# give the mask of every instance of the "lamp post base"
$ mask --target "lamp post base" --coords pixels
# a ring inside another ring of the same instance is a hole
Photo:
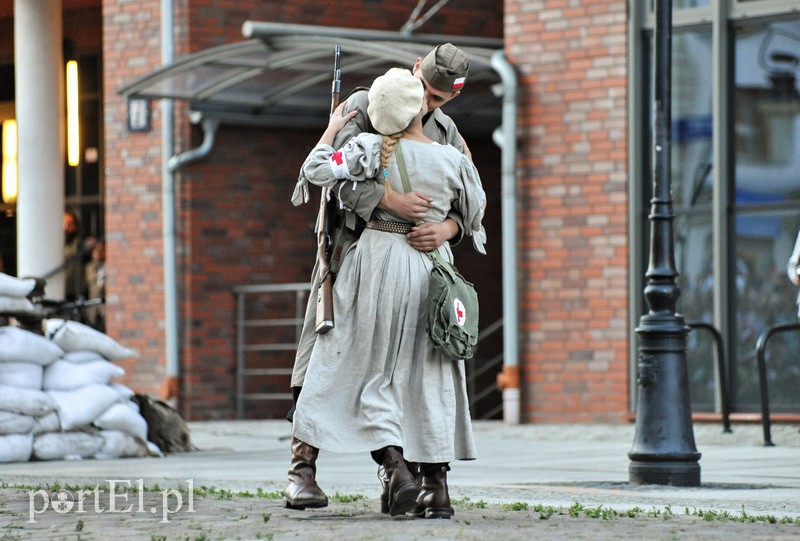
[[[629,479],[632,484],[653,484],[686,487],[701,486],[700,465],[696,462],[655,462],[631,461],[629,465]]]

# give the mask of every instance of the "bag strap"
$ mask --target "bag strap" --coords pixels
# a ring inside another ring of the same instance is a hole
[[[395,155],[398,167],[399,174],[405,191],[407,193],[411,191],[410,181],[408,176],[403,153],[402,150],[401,140],[398,140],[395,146]]]
[[[404,157],[402,150],[401,140],[398,140],[395,146],[395,156],[398,168],[399,175],[400,175],[404,190],[407,193],[411,191],[411,187],[409,178],[407,172]],[[447,268],[450,267],[446,260],[442,258],[437,249],[430,252],[425,252],[432,261],[440,266]]]

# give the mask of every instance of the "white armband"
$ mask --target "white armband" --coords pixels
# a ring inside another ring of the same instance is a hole
[[[329,162],[333,176],[337,179],[343,179],[350,180],[350,175],[349,170],[343,149],[338,151],[334,151],[329,160]]]

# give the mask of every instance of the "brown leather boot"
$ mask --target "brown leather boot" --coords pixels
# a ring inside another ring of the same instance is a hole
[[[422,480],[420,489],[413,512],[413,516],[424,518],[439,518],[450,519],[454,512],[451,506],[447,481],[447,473],[450,469],[447,463],[441,464],[420,464],[419,467]]]
[[[315,463],[320,450],[292,436],[292,453],[291,464],[288,473],[289,483],[284,492],[285,507],[294,509],[317,508],[326,507],[328,503],[328,498],[315,481],[316,468]]]
[[[419,489],[403,458],[401,449],[389,446],[372,453],[374,459],[380,463],[384,470],[387,481],[384,485],[384,490],[387,494],[387,500],[388,513],[392,516],[400,515],[412,510],[416,504],[416,499]]]
[[[383,466],[379,466],[377,474],[382,486],[382,491],[380,497],[381,509],[381,513],[385,514],[389,514],[389,479],[385,472]],[[418,487],[421,485],[421,476],[419,473],[419,468],[417,463],[405,461],[406,466],[413,476],[415,482]]]

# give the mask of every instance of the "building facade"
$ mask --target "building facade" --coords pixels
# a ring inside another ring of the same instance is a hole
[[[323,128],[298,121],[297,126],[219,125],[209,154],[165,173],[169,158],[202,146],[206,131],[191,122],[187,101],[150,100],[145,129],[130,129],[130,105],[119,89],[177,58],[243,40],[242,24],[249,20],[397,32],[408,20],[413,6],[381,0],[332,2],[175,0],[168,26],[161,1],[63,1],[63,36],[79,59],[96,58],[95,91],[85,96],[98,110],[83,121],[97,131],[85,141],[83,166],[65,169],[65,203],[79,206],[93,233],[105,236],[107,247],[107,333],[140,354],[124,363],[129,385],[143,392],[173,397],[189,419],[227,419],[237,414],[240,335],[262,331],[237,328],[237,286],[307,283],[313,266],[315,205],[293,208],[289,201],[299,165]],[[650,200],[652,196],[652,39],[654,19],[649,2],[512,0],[497,2],[474,0],[446,4],[414,32],[497,39],[516,74],[516,133],[514,177],[517,344],[507,344],[518,357],[521,423],[628,422],[635,409],[637,325],[647,306],[642,294],[648,265]],[[755,352],[758,335],[770,325],[795,319],[794,290],[784,271],[800,221],[798,209],[800,126],[796,79],[800,49],[800,14],[784,0],[674,1],[673,82],[673,192],[675,200],[675,256],[681,293],[677,306],[687,320],[711,323],[723,338],[733,412],[746,415],[758,410]],[[503,266],[501,153],[487,125],[463,130],[489,195],[489,255],[483,258],[457,246],[458,266],[476,282],[482,302],[482,326],[489,327],[503,318]],[[694,414],[719,415],[721,390],[713,340],[694,329],[688,335],[689,382]],[[799,414],[800,402],[791,391],[798,374],[787,354],[797,339],[788,335],[774,347],[770,384],[776,412]],[[291,351],[275,355],[253,353],[260,368],[279,370],[245,384],[252,394],[286,394]],[[243,412],[246,417],[281,418],[289,402],[284,399],[249,402]],[[5,217],[1,228],[6,273],[14,265],[20,246],[10,246],[17,217]],[[175,241],[176,317],[169,315],[169,237]],[[499,418],[500,391],[489,389],[474,413]],[[0,39],[0,68],[5,75],[14,64],[14,44],[5,30]],[[260,313],[282,314],[292,302],[260,297]],[[14,97],[4,74],[0,114],[10,118]],[[504,349],[494,334],[478,357],[482,363]],[[14,30],[14,11],[0,12],[0,28]],[[476,393],[493,382],[499,367],[489,369]]]

